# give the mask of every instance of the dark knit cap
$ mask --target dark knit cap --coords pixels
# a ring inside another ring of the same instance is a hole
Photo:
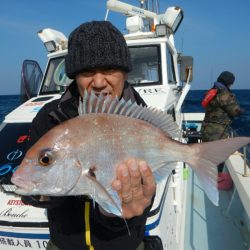
[[[217,79],[218,82],[222,83],[227,86],[233,84],[235,79],[235,77],[233,73],[226,71],[225,71],[221,73]]]
[[[72,32],[69,37],[68,44],[68,53],[65,58],[65,70],[68,77],[72,79],[75,78],[76,74],[84,71],[89,70],[96,68],[104,68],[121,69],[127,72],[131,71],[132,69],[130,54],[128,47],[124,38],[121,32],[108,21],[91,21],[93,22],[88,22],[81,25]]]

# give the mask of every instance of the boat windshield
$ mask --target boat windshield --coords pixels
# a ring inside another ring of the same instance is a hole
[[[161,84],[160,58],[160,49],[159,45],[147,45],[143,46],[140,46],[130,47],[131,58],[132,62],[132,66],[133,70],[129,73],[128,77],[128,81],[131,85],[138,86],[143,86],[155,84]]]
[[[65,63],[64,56],[60,56],[62,57],[58,57],[50,59],[45,75],[41,91],[40,95],[41,94],[50,94],[63,93],[68,85],[73,81],[67,77],[65,73]]]
[[[149,45],[147,46],[138,46],[130,47],[131,57],[133,70],[129,73],[128,77],[128,81],[131,85],[138,86],[143,86],[161,83],[160,64],[160,50],[159,45]],[[68,85],[73,81],[67,77],[65,73],[65,63],[64,56],[59,57],[51,58],[48,65],[43,82],[40,94],[56,94],[63,93]]]

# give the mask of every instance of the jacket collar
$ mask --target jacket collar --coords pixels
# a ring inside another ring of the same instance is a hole
[[[214,82],[214,88],[216,88],[220,90],[226,90],[230,92],[232,91],[227,87],[227,86],[222,83],[218,82]]]

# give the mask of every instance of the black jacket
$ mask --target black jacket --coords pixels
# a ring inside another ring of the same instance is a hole
[[[35,206],[47,208],[50,234],[50,238],[54,244],[62,250],[78,250],[89,249],[88,244],[93,245],[95,250],[134,250],[140,243],[143,239],[144,235],[146,219],[150,209],[150,207],[147,208],[142,216],[135,217],[127,221],[131,236],[129,236],[124,220],[118,217],[113,218],[107,217],[99,212],[98,204],[94,204],[89,198],[82,196],[68,196],[66,197],[53,197],[51,201],[45,202],[39,202],[37,197],[23,197],[24,202]],[[31,135],[33,144],[44,134],[53,127],[62,122],[78,115],[78,104],[79,94],[75,82],[73,82],[60,100],[53,101],[45,105],[39,112],[32,122],[32,130]],[[146,105],[140,95],[126,82],[123,93],[123,99],[135,101],[139,104]]]

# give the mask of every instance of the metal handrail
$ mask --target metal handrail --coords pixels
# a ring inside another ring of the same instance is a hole
[[[250,162],[249,162],[247,153],[249,153],[250,155],[250,151],[249,146],[245,146],[242,148],[243,152],[238,153],[238,155],[242,156],[242,157],[244,161],[244,171],[242,175],[244,177],[249,177],[250,175],[250,174],[246,173],[248,172],[249,165],[250,167]],[[235,137],[240,135],[230,126],[229,129],[229,133],[230,137]],[[240,152],[241,150],[241,149],[239,150]]]

